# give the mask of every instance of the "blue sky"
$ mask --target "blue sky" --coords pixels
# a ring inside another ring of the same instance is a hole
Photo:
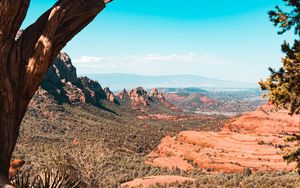
[[[152,75],[190,74],[222,79],[249,82],[257,82],[268,75],[267,67],[271,66],[276,68],[280,66],[280,60],[283,55],[280,50],[280,46],[284,39],[291,40],[293,36],[289,34],[278,36],[274,27],[269,21],[267,12],[282,2],[278,0],[218,0],[214,1],[192,0],[187,1],[171,0],[115,0],[83,31],[74,38],[64,49],[71,57],[80,74],[89,73],[120,73]],[[28,15],[23,25],[24,28],[34,21],[39,15],[53,4],[54,0],[43,1],[39,0],[32,0]]]

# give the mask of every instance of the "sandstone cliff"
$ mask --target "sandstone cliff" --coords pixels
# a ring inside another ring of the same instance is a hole
[[[128,93],[125,89],[119,93],[115,94],[107,87],[103,88],[101,86],[97,81],[92,80],[87,77],[78,77],[77,74],[76,69],[73,65],[70,57],[65,53],[60,53],[54,61],[53,65],[49,67],[48,71],[42,82],[40,90],[36,93],[35,100],[49,98],[49,96],[53,97],[58,104],[68,103],[71,104],[89,104],[98,107],[103,108],[105,103],[110,103],[108,108],[122,107],[125,109],[137,109],[143,112],[150,109],[154,112],[165,112],[176,108],[174,106],[166,101],[164,95],[156,89],[152,89],[149,94],[144,88],[140,87],[133,89]]]

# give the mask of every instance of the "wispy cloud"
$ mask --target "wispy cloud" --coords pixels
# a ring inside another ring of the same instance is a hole
[[[101,57],[89,56],[82,56],[78,59],[74,59],[73,62],[82,72],[89,73],[108,73],[113,72],[128,73],[153,74],[164,74],[183,73],[184,69],[189,66],[189,70],[199,67],[200,65],[207,64],[218,64],[222,63],[222,61],[212,56],[206,55],[202,55],[191,53],[187,53],[185,54],[166,54],[168,55],[160,54],[136,55],[110,56]]]
[[[92,56],[82,56],[78,59],[73,60],[73,62],[78,63],[117,63],[115,62],[122,63],[134,62],[141,63],[165,63],[169,62],[178,63],[221,63],[217,59],[212,56],[205,56],[199,55],[192,53],[188,53],[186,54],[172,54],[168,55],[156,54],[151,54],[142,56],[136,55],[113,56],[98,57]]]

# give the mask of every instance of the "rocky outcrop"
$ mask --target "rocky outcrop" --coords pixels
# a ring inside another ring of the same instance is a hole
[[[105,93],[108,100],[116,104],[118,103],[118,99],[117,101],[116,97],[112,91],[111,93],[111,90],[107,87],[105,88],[104,89],[104,93]]]
[[[144,88],[140,87],[133,89],[128,93],[125,89],[121,92],[115,95],[111,90],[107,87],[103,89],[100,84],[96,81],[92,80],[87,77],[82,77],[78,78],[77,75],[76,68],[72,64],[71,58],[65,53],[60,53],[55,60],[53,64],[49,69],[42,82],[40,90],[44,90],[48,94],[54,98],[59,104],[65,103],[74,104],[91,104],[98,107],[103,107],[104,101],[109,101],[115,104],[133,108],[135,109],[144,110],[150,107],[155,107],[156,111],[160,111],[164,108],[170,108],[175,107],[166,101],[164,95],[156,89],[152,89],[149,95]],[[37,94],[45,94],[45,92],[37,92]],[[40,96],[35,98],[41,98]]]
[[[78,78],[77,75],[76,68],[72,64],[70,57],[65,53],[60,53],[54,61],[53,65],[49,68],[47,73],[42,81],[41,88],[47,91],[51,95],[60,103],[69,103],[73,104],[80,103],[84,103],[91,104],[97,106],[101,106],[102,100],[107,100],[106,94],[99,83],[88,78],[84,77]]]
[[[100,100],[108,98],[106,96],[106,95],[105,91],[102,88],[100,84],[96,81],[92,80],[87,77],[80,77],[80,82],[83,88],[85,88],[85,90],[89,92],[88,95],[89,96],[94,100],[100,99]]]
[[[165,97],[163,93],[158,91],[158,89],[154,88],[148,93],[143,87],[139,87],[132,89],[128,94],[125,89],[121,92],[117,94],[117,96],[121,101],[125,101],[130,103],[133,108],[136,108],[143,109],[156,106],[157,107],[167,108],[173,110],[178,111],[179,109],[175,106],[167,101],[166,101]]]
[[[136,87],[138,88],[133,89],[129,92],[129,96],[132,102],[132,105],[135,106],[143,106],[145,107],[149,105],[150,103],[149,101],[150,99],[146,90],[143,89],[145,88],[140,87]]]
[[[164,97],[163,93],[159,92],[158,89],[154,88],[152,89],[151,90],[149,96],[152,97],[156,98],[160,100],[165,100],[165,95]]]
[[[118,97],[122,100],[126,100],[130,99],[128,92],[127,93],[126,89],[123,89],[122,92],[121,92],[115,95]]]
[[[151,91],[149,95],[151,97],[155,99],[153,100],[157,100],[161,103],[166,107],[176,111],[179,111],[179,108],[174,105],[166,100],[166,98],[164,94],[164,93],[158,91],[158,89],[154,88],[152,89],[151,90]]]

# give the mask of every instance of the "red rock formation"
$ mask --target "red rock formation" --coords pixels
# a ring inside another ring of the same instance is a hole
[[[96,106],[101,106],[101,100],[106,100],[106,95],[101,86],[98,82],[92,80],[86,77],[77,78],[76,68],[72,64],[70,57],[65,53],[60,53],[55,60],[53,65],[49,69],[42,83],[41,88],[47,91],[50,95],[54,96],[56,100],[60,103],[85,103],[92,104]]]
[[[152,89],[149,96],[147,91],[140,87],[133,89],[128,93],[125,89],[120,93],[116,95],[107,88],[102,89],[101,85],[96,81],[92,80],[87,77],[77,77],[76,68],[72,64],[70,57],[65,53],[60,53],[55,60],[53,65],[49,69],[42,83],[41,88],[36,94],[36,98],[40,98],[41,99],[45,97],[41,96],[37,96],[38,95],[53,96],[56,101],[60,104],[64,103],[75,104],[90,104],[99,107],[103,107],[103,104],[105,104],[104,100],[107,100],[115,104],[120,105],[131,107],[134,109],[138,109],[139,111],[144,112],[151,108],[153,113],[154,112],[160,113],[162,111],[167,112],[169,109],[178,110],[178,108],[166,101],[164,95],[156,89]],[[31,107],[35,103],[31,102]]]
[[[164,97],[163,93],[159,92],[156,88],[152,88],[154,89],[151,89],[151,91],[149,95],[151,97],[153,97],[163,101],[165,101],[165,97]]]
[[[113,94],[107,86],[105,89],[104,87],[104,93],[105,93],[108,100],[114,103],[117,103],[117,100],[115,94],[114,96],[114,92]]]
[[[129,100],[130,98],[128,93],[125,88],[124,90],[123,88],[122,92],[121,92],[115,95],[118,97],[122,100]]]
[[[287,165],[280,154],[281,150],[277,146],[284,144],[283,139],[285,133],[300,133],[300,116],[296,116],[292,117],[288,115],[287,111],[269,112],[261,109],[232,120],[226,124],[221,132],[205,132],[189,131],[181,132],[177,137],[167,137],[163,139],[157,149],[149,155],[148,163],[153,165],[172,168],[176,167],[184,170],[188,170],[194,168],[198,168],[210,170],[218,172],[241,172],[248,167],[253,171],[290,171],[294,169],[294,164]]]
[[[132,102],[132,105],[135,106],[143,106],[145,107],[149,105],[149,97],[146,91],[142,87],[138,87],[138,88],[133,89],[129,92],[129,96]]]

